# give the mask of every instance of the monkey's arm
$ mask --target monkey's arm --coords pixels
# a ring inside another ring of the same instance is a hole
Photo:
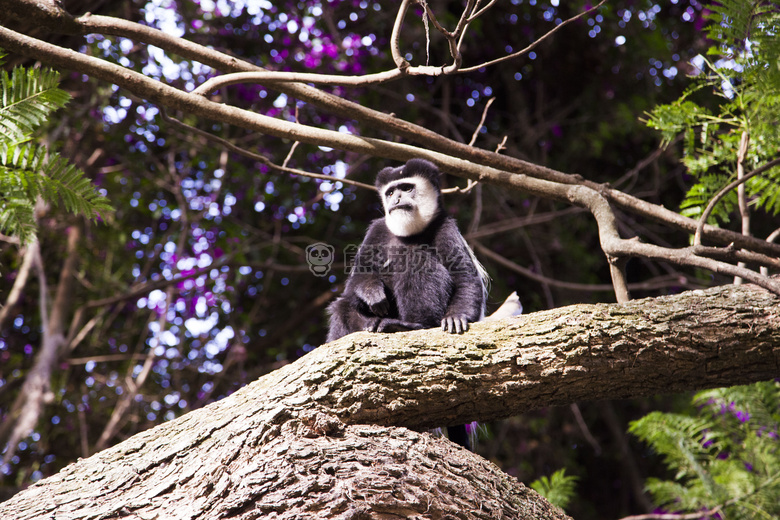
[[[378,275],[361,275],[360,280],[357,280],[354,289],[355,295],[367,305],[371,313],[378,317],[384,317],[388,315],[390,311],[390,304],[385,291],[385,286]]]
[[[370,226],[356,256],[352,272],[345,288],[345,292],[352,292],[367,306],[370,313],[378,317],[386,317],[390,312],[390,306],[385,285],[382,281],[379,272],[379,268],[382,264],[387,254],[384,247],[384,229],[375,220]]]
[[[484,311],[484,292],[480,275],[464,240],[453,221],[449,221],[442,228],[437,241],[437,249],[442,252],[442,260],[447,268],[453,281],[453,292],[442,322],[442,329],[451,333],[462,333],[468,330],[469,323],[478,321],[482,318]]]

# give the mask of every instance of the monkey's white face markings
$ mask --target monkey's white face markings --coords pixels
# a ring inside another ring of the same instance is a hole
[[[428,179],[420,176],[413,176],[394,181],[382,187],[382,200],[385,212],[385,218],[388,229],[396,236],[405,237],[420,233],[427,227],[436,215],[438,208],[438,192]]]

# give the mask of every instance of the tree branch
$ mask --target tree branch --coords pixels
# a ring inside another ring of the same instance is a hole
[[[528,53],[565,26],[593,12],[602,6],[608,0],[602,0],[598,4],[575,16],[566,20],[559,24],[529,45],[523,49],[514,53],[477,65],[460,69],[461,73],[471,72],[509,60],[522,56]]]
[[[0,430],[0,445],[8,443],[2,462],[7,463],[14,455],[19,441],[34,429],[45,403],[51,402],[54,398],[50,381],[53,369],[58,361],[59,350],[64,343],[65,315],[69,309],[72,283],[78,261],[77,246],[81,236],[79,226],[73,226],[69,228],[66,254],[51,311],[47,309],[49,300],[45,274],[37,241],[31,247],[35,253],[34,262],[38,271],[40,291],[41,320],[43,324],[43,331],[41,345],[33,366],[27,375],[22,390],[4,420],[3,426]]]
[[[353,119],[418,143],[429,149],[438,151],[478,164],[489,166],[506,171],[567,184],[584,185],[601,192],[612,203],[623,209],[665,224],[688,233],[694,233],[698,222],[672,211],[642,200],[620,191],[602,186],[575,175],[570,175],[514,158],[474,147],[445,138],[426,128],[394,117],[303,84],[279,84],[278,90],[319,107],[341,117]],[[125,37],[156,46],[185,58],[199,61],[216,69],[231,72],[265,70],[260,67],[239,59],[142,25],[115,18],[92,15],[84,15],[76,20],[82,34],[93,32]],[[734,243],[737,247],[780,257],[780,245],[717,227],[704,225],[703,232],[709,239],[724,245]],[[67,32],[61,23],[44,16],[35,19],[43,26],[55,32]],[[18,33],[0,31],[0,41],[12,46]],[[11,11],[19,0],[0,0],[0,8],[8,7]],[[6,48],[25,54],[24,47],[15,46]],[[27,50],[28,54],[40,59],[45,59]],[[25,4],[24,10],[33,10]],[[34,18],[37,13],[30,13]]]
[[[694,237],[694,245],[701,245],[701,242],[704,226],[715,206],[719,202],[730,192],[737,187],[742,186],[750,179],[765,172],[770,169],[780,164],[780,158],[775,159],[748,173],[741,176],[720,190],[710,201],[705,208],[701,216],[698,220]]]
[[[614,215],[605,197],[598,191],[585,185],[573,185],[515,174],[480,165],[433,151],[402,144],[311,127],[276,119],[219,103],[212,102],[199,96],[184,92],[113,64],[39,41],[0,27],[0,45],[16,52],[33,56],[61,67],[74,69],[114,83],[158,104],[278,137],[291,139],[317,145],[325,145],[356,152],[402,161],[414,158],[424,158],[438,164],[442,170],[476,181],[482,181],[522,191],[545,198],[571,203],[589,209],[598,224],[601,247],[609,259],[630,256],[642,256],[670,261],[678,264],[699,267],[744,278],[780,294],[780,284],[749,270],[706,258],[691,256],[690,251],[676,250],[621,239],[617,231]],[[625,287],[625,282],[618,269],[611,269],[615,288]]]
[[[0,310],[0,330],[2,330],[4,322],[18,301],[27,282],[31,267],[39,246],[37,241],[29,245],[21,248],[20,252],[23,256],[22,263],[18,271],[12,287],[4,306]]]

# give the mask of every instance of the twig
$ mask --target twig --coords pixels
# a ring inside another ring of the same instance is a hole
[[[491,97],[488,101],[484,107],[480,121],[472,136],[471,140],[468,144],[469,146],[473,146],[480,131],[484,125],[486,118],[487,113],[490,107],[493,103],[497,97]]]
[[[272,169],[291,174],[329,181],[334,183],[339,182],[374,191],[376,191],[375,186],[345,178],[340,178],[306,171],[275,164],[271,160],[264,156],[240,147],[227,140],[186,124],[173,117],[168,115],[163,108],[160,112],[163,119],[189,132],[193,132],[213,142],[217,143],[234,152],[262,163]]]
[[[460,67],[462,60],[460,52],[460,47],[465,30],[471,20],[469,14],[473,11],[475,4],[475,0],[468,0],[463,12],[453,32],[447,31],[438,21],[434,13],[425,0],[418,0],[418,3],[424,7],[427,17],[444,36],[448,42],[450,53],[457,67],[455,70]],[[426,24],[426,35],[427,33],[427,22]]]
[[[39,247],[37,240],[31,244],[21,249],[20,253],[23,254],[23,258],[22,263],[18,271],[12,287],[5,304],[0,310],[0,329],[2,331],[3,323],[11,311],[18,301],[27,282],[29,273],[36,253],[35,250]]]
[[[478,242],[470,242],[474,249],[484,256],[489,258],[499,264],[539,283],[545,284],[562,289],[580,291],[611,291],[614,287],[610,284],[585,284],[554,279],[541,275],[514,262],[500,255]],[[629,290],[650,290],[673,286],[680,286],[692,288],[700,288],[700,286],[692,285],[687,278],[681,275],[666,275],[651,279],[645,282],[629,284]]]
[[[492,96],[488,101],[485,106],[482,113],[481,119],[468,144],[469,146],[473,146],[481,129],[484,125],[487,113],[490,107],[496,98]],[[467,193],[471,191],[478,183],[477,181],[469,180],[465,188],[455,187],[441,190],[443,194],[447,194],[456,192]]]
[[[570,409],[573,414],[582,434],[593,449],[596,456],[600,456],[602,452],[602,449],[597,439],[593,435],[587,425],[581,412],[579,405],[576,403],[570,403]]]
[[[287,168],[290,161],[295,151],[299,145],[301,141],[295,141],[292,145],[289,151],[282,164],[282,168]],[[299,117],[299,108],[296,104],[295,111],[295,122],[300,124]]]
[[[608,0],[602,0],[598,4],[591,8],[562,22],[542,36],[526,47],[519,51],[481,64],[476,66],[461,68],[459,72],[463,73],[472,72],[481,68],[491,66],[509,60],[513,59],[528,53],[559,30],[570,23],[575,21],[593,12],[602,6]]]
[[[661,155],[667,151],[669,147],[675,144],[682,139],[683,135],[679,134],[676,138],[653,151],[646,157],[637,163],[632,169],[627,172],[617,180],[613,182],[610,182],[610,187],[617,188],[625,181],[635,176],[642,170],[658,159]]]
[[[480,10],[473,14],[468,18],[468,22],[471,22],[483,14],[494,5],[497,1],[498,0],[491,0],[486,6],[480,9]]]
[[[723,506],[721,505],[706,511],[702,511],[694,513],[681,514],[671,513],[662,513],[658,514],[654,513],[623,517],[621,520],[699,520],[703,518],[714,516],[722,510]]]
[[[737,179],[720,190],[712,199],[708,204],[698,221],[693,240],[694,245],[700,245],[702,240],[702,235],[704,226],[716,204],[732,190],[756,176],[761,174],[775,166],[780,165],[780,157],[769,162],[745,175],[741,179]]]
[[[750,214],[748,206],[745,188],[745,183],[743,182],[737,188],[738,203],[741,220],[741,231],[743,235],[750,235]],[[745,162],[747,155],[749,143],[749,133],[746,131],[742,131],[738,153],[737,168],[737,179],[740,180],[745,176]],[[734,281],[737,286],[743,281],[738,276]],[[740,262],[738,265],[744,268],[744,263]]]
[[[468,240],[473,240],[496,234],[512,231],[522,227],[537,225],[551,221],[564,216],[580,214],[587,210],[579,207],[569,207],[561,210],[507,219],[486,225],[476,231],[468,233],[465,238]]]
[[[769,235],[766,240],[768,242],[774,242],[780,235],[780,228],[778,228]],[[760,273],[764,276],[768,276],[768,268],[763,266],[760,269]]]
[[[438,22],[432,12],[431,12],[426,0],[417,0],[419,4],[424,7],[424,13],[422,18],[426,40],[426,65],[430,65],[430,32],[429,21],[432,21],[438,30],[446,36],[447,32],[444,28],[439,25]]]
[[[509,135],[505,135],[502,140],[496,147],[495,153],[500,153],[501,151],[506,149],[506,143]]]
[[[646,514],[623,517],[621,520],[696,520],[707,517],[712,517],[716,515],[725,508],[728,507],[759,493],[765,488],[775,485],[780,477],[780,473],[776,473],[768,478],[754,489],[753,491],[740,496],[734,497],[708,510],[682,514],[674,513]]]
[[[10,244],[20,245],[21,243],[20,239],[17,237],[13,236],[9,236],[2,234],[0,234],[0,241],[6,242]]]

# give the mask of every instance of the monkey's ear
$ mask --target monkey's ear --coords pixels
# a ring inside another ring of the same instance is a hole
[[[399,170],[401,168],[385,167],[377,174],[375,182],[375,187],[379,190],[383,186],[394,180],[394,176],[395,170]],[[382,195],[380,191],[380,198]]]
[[[404,168],[404,176],[408,177],[415,176],[421,176],[427,178],[437,190],[440,188],[441,179],[440,178],[441,174],[437,166],[433,163],[424,159],[417,158],[408,160]]]
[[[407,161],[406,165],[407,171],[406,175],[409,176],[417,173],[428,172],[435,172],[437,175],[439,172],[438,167],[433,163],[427,160],[419,158],[414,158]]]

